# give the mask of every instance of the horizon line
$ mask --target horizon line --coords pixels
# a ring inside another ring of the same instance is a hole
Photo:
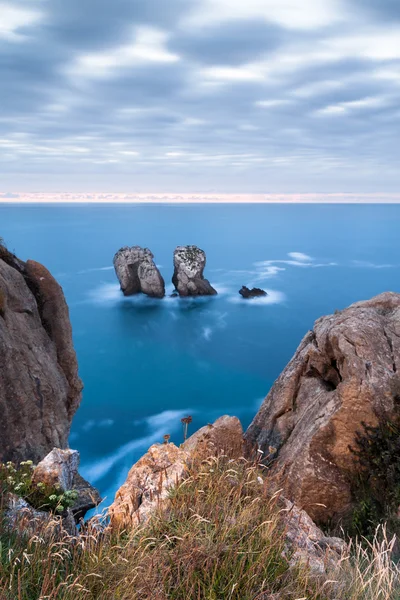
[[[400,193],[377,192],[369,193],[304,193],[298,194],[280,193],[258,194],[218,193],[156,193],[92,192],[0,192],[0,204],[52,204],[56,203],[81,204],[164,204],[249,204],[299,204],[303,203],[314,204],[383,204],[387,203],[392,204],[400,203]]]

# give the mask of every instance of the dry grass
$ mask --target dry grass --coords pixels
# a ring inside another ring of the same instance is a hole
[[[314,580],[306,570],[290,569],[286,558],[282,556],[284,533],[277,503],[267,496],[260,482],[257,467],[240,461],[208,460],[194,470],[188,479],[172,491],[168,508],[161,511],[132,535],[122,532],[116,535],[93,522],[78,540],[65,535],[58,539],[45,534],[27,539],[2,531],[0,554],[0,600],[270,600],[400,600],[399,584],[400,572],[391,559],[392,542],[386,539],[384,530],[378,533],[374,542],[366,549],[355,543],[349,556],[343,558],[335,572],[322,580]]]

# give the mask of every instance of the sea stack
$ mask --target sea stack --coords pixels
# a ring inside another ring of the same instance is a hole
[[[114,266],[116,274],[120,283],[121,289],[125,296],[129,296],[141,293],[154,298],[163,298],[165,295],[165,282],[159,270],[154,262],[154,257],[151,251],[147,248],[142,248],[139,246],[123,247],[114,255]]]
[[[178,246],[174,252],[174,272],[172,282],[180,297],[197,296],[205,296],[216,295],[217,291],[212,287],[208,280],[204,278],[203,274],[206,263],[206,256],[204,251],[193,245],[189,246]]]

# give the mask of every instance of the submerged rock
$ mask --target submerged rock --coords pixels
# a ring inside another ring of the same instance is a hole
[[[189,296],[199,296],[216,295],[217,291],[212,287],[208,280],[204,278],[203,274],[206,263],[206,256],[204,251],[195,246],[178,246],[174,252],[174,272],[172,282],[179,295],[184,297]]]
[[[33,261],[23,262],[0,245],[0,462],[13,461],[17,463],[29,459],[38,462],[54,447],[67,448],[71,420],[81,401],[82,382],[79,378],[77,361],[73,345],[69,313],[62,289],[45,267]]]
[[[116,494],[114,502],[109,509],[112,526],[116,528],[133,528],[148,519],[168,496],[170,488],[180,483],[187,473],[188,467],[195,458],[201,459],[225,454],[233,458],[240,458],[243,453],[243,432],[239,420],[235,417],[223,416],[213,424],[202,428],[192,436],[179,448],[172,443],[158,444],[153,445],[143,457],[131,468],[126,481]]]
[[[312,331],[305,336],[293,358],[275,383],[245,435],[248,444],[263,451],[268,463],[272,451],[276,458],[270,466],[270,474],[286,497],[305,509],[315,521],[324,523],[343,517],[351,510],[353,502],[352,486],[360,468],[357,458],[350,448],[356,448],[357,433],[363,433],[364,424],[373,427],[393,418],[398,410],[400,394],[400,294],[384,293],[368,301],[356,303],[345,310],[317,320]]]
[[[165,297],[165,282],[153,260],[154,256],[148,248],[142,248],[138,246],[121,248],[114,256],[114,267],[120,283],[121,289],[126,296],[142,293],[151,297],[160,298]]]
[[[263,290],[259,288],[254,288],[250,289],[246,286],[242,286],[242,287],[239,291],[239,293],[242,297],[246,299],[250,299],[260,297],[265,297],[269,294]]]

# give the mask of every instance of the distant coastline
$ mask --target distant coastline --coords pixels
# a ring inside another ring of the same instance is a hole
[[[206,194],[194,193],[196,194],[142,193],[133,194],[123,193],[20,193],[0,192],[0,204],[42,204],[59,203],[82,204],[105,204],[109,203],[124,204],[158,204],[162,203],[169,204],[193,204],[197,203],[208,204],[230,204],[234,203],[241,204],[274,204],[278,203],[287,204],[298,204],[302,203],[319,204],[375,204],[379,203],[386,204],[400,204],[400,193],[387,193],[359,194],[355,193],[305,194]]]

